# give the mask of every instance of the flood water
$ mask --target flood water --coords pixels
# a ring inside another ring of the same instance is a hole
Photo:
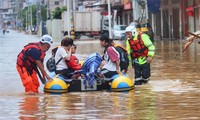
[[[168,40],[158,41],[154,43],[156,47],[156,53],[151,65],[152,75],[149,83],[139,86],[135,86],[135,92],[126,93],[101,91],[95,92],[82,92],[70,93],[59,95],[43,94],[43,85],[40,86],[40,94],[36,95],[25,95],[23,86],[15,68],[16,58],[23,46],[30,42],[38,41],[39,37],[31,35],[26,35],[23,33],[19,33],[15,31],[9,31],[11,32],[5,35],[0,33],[0,110],[0,119],[5,120],[67,120],[77,119],[90,120],[148,120],[199,120],[200,118],[200,60],[200,45],[196,43],[200,40],[196,40],[184,53],[181,52],[185,41],[181,41],[177,40],[173,41]],[[78,44],[77,55],[78,58],[83,60],[90,54],[94,52],[102,53],[103,49],[99,44],[99,40],[94,40],[90,41],[83,40],[74,42]],[[133,75],[133,70],[129,69],[129,74],[130,79]],[[50,56],[48,51],[46,60]],[[60,42],[56,42],[55,46]]]

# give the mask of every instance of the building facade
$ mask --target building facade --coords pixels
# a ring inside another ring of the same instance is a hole
[[[144,0],[145,4],[147,4],[150,6],[144,5],[143,7],[144,7],[142,10],[142,6],[141,2],[140,5],[137,0],[112,0],[112,9],[114,10],[116,9],[118,13],[117,12],[118,17],[117,22],[118,20],[118,24],[122,24],[129,25],[132,21],[137,21],[141,14],[146,11],[146,14],[143,15],[143,19],[145,19],[149,21],[152,26],[154,32],[156,36],[160,39],[166,39],[164,38],[171,39],[182,39],[186,36],[188,36],[188,35],[187,31],[194,32],[198,30],[200,30],[200,0],[148,0]],[[159,11],[155,12],[150,10],[152,6],[155,1],[159,2]]]
[[[136,21],[145,22],[149,21],[155,34],[158,38],[159,39],[182,39],[186,36],[188,36],[187,31],[195,32],[196,31],[200,29],[200,0],[109,0],[111,4],[111,8],[112,14],[115,18],[117,24],[122,24],[129,25],[131,22]],[[80,10],[94,10],[98,9],[100,8],[105,14],[107,10],[108,12],[107,6],[108,0],[70,0],[71,7],[75,8],[75,9],[72,10],[79,10],[77,8],[81,8]],[[67,6],[67,0],[44,0],[45,4],[49,7],[50,13],[57,7]],[[88,8],[87,6],[94,6]]]
[[[187,31],[194,32],[198,30],[200,30],[200,1],[198,0],[161,0],[160,5],[160,10],[158,14],[151,14],[152,18],[152,25],[156,35],[161,37],[159,38],[163,39],[167,38],[170,39],[182,39],[186,36],[188,36],[188,35]]]

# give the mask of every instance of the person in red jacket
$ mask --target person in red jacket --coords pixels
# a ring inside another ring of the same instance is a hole
[[[80,66],[78,58],[74,55],[76,51],[76,47],[77,48],[75,44],[73,44],[71,48],[71,57],[69,61],[66,61],[69,68],[75,70],[80,70],[81,68],[81,64]]]
[[[40,85],[37,77],[37,73],[40,76],[38,69],[38,67],[42,74],[42,77],[39,79],[41,79],[43,83],[45,83],[47,78],[50,82],[52,80],[48,74],[46,72],[44,68],[43,61],[45,56],[45,52],[49,50],[53,41],[52,37],[48,35],[43,35],[40,40],[39,42],[31,43],[27,44],[29,45],[24,46],[23,50],[18,54],[16,65],[17,70],[21,78],[23,85],[25,88],[25,92],[29,94],[35,93],[39,93],[38,89]]]

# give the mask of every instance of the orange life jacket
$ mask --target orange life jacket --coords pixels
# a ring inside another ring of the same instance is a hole
[[[17,65],[20,66],[26,67],[28,70],[28,68],[30,69],[36,66],[36,62],[31,56],[27,56],[26,53],[29,49],[34,48],[38,49],[39,50],[41,54],[40,55],[40,59],[42,62],[45,56],[45,51],[44,53],[38,45],[39,45],[38,41],[37,43],[29,43],[28,45],[24,46],[24,48],[19,54],[17,58]]]
[[[134,39],[130,40],[129,39],[129,43],[132,51],[132,57],[133,59],[138,58],[141,56],[146,57],[148,53],[148,48],[145,46],[143,41],[141,37],[142,33],[139,33],[137,37],[137,40],[132,40]]]

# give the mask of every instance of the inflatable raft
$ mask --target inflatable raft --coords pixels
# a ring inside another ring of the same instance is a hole
[[[81,79],[74,80],[70,79],[66,79],[61,75],[55,75],[54,71],[50,73],[50,75],[53,79],[53,81],[51,82],[47,82],[44,87],[44,92],[49,93],[57,93],[76,92],[97,91],[107,90],[108,91],[119,91],[117,92],[126,91],[130,91],[134,90],[134,84],[132,80],[128,78],[125,74],[121,75],[116,75],[114,76],[110,79],[105,79],[97,77],[98,73],[98,69],[102,61],[102,60],[101,56],[97,53],[93,53],[86,59],[82,66],[82,69],[79,71],[77,71],[73,74],[81,74]]]

